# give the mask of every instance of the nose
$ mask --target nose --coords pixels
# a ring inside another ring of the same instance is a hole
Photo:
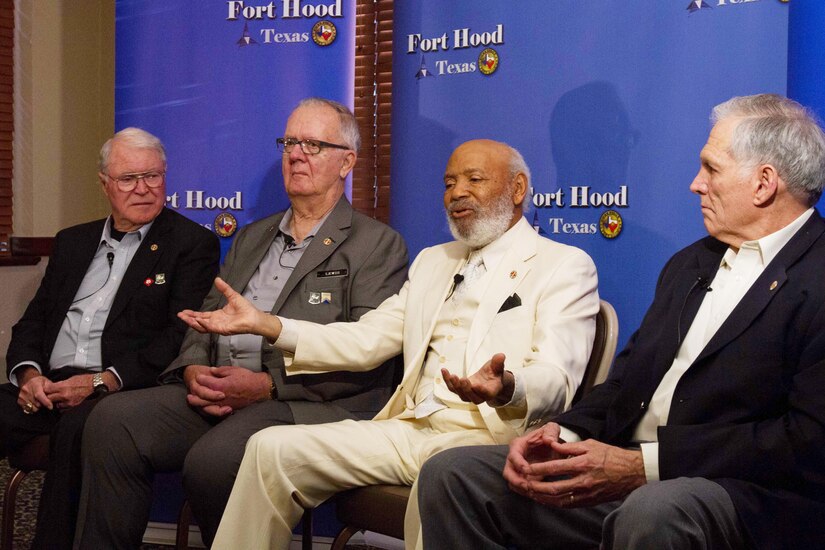
[[[450,195],[453,200],[469,196],[469,183],[459,180],[451,187],[450,191]]]
[[[690,191],[698,195],[703,195],[707,193],[707,186],[705,174],[703,169],[700,170],[695,177],[689,187]]]
[[[139,177],[137,180],[136,185],[133,191],[134,192],[142,195],[148,193],[150,189],[146,183],[145,177]]]
[[[306,161],[306,155],[303,151],[300,144],[295,144],[292,148],[288,154],[288,158],[291,163],[297,160],[302,160]]]

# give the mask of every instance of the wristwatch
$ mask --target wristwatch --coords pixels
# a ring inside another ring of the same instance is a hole
[[[101,395],[109,392],[109,389],[105,382],[103,378],[103,373],[95,373],[92,378],[93,394],[97,395]]]

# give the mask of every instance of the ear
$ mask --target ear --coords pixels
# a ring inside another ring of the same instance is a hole
[[[527,194],[528,184],[526,175],[519,171],[514,178],[513,205],[517,206],[521,205]]]
[[[769,164],[764,164],[757,167],[755,176],[756,178],[756,186],[754,190],[753,203],[756,206],[763,206],[769,204],[776,196],[778,192],[781,180],[775,167]]]
[[[345,177],[351,172],[355,165],[357,158],[356,152],[351,150],[347,150],[345,154],[343,163],[339,172],[341,179],[347,178]]]

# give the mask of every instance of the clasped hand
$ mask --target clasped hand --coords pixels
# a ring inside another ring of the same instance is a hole
[[[641,451],[624,449],[602,443],[592,439],[567,444],[559,439],[560,429],[557,423],[548,423],[539,429],[515,439],[511,443],[503,475],[512,490],[545,505],[564,508],[590,506],[623,498],[646,482]]]
[[[270,377],[266,372],[253,372],[242,367],[232,366],[211,367],[202,365],[188,365],[184,372],[184,379],[188,389],[187,401],[190,406],[197,408],[207,415],[219,417],[226,416],[251,404],[262,400],[269,399]]]
[[[93,392],[92,379],[93,374],[79,374],[59,382],[53,382],[43,375],[38,374],[29,378],[20,386],[17,403],[24,411],[28,410],[33,413],[44,407],[51,411],[55,408],[64,409],[74,407],[86,399]],[[32,406],[27,409],[29,402]]]

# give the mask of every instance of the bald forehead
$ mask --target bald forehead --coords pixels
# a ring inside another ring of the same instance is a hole
[[[463,143],[454,150],[448,162],[445,177],[473,169],[479,169],[487,171],[506,170],[509,166],[511,158],[511,151],[506,145],[492,140],[474,140]]]

